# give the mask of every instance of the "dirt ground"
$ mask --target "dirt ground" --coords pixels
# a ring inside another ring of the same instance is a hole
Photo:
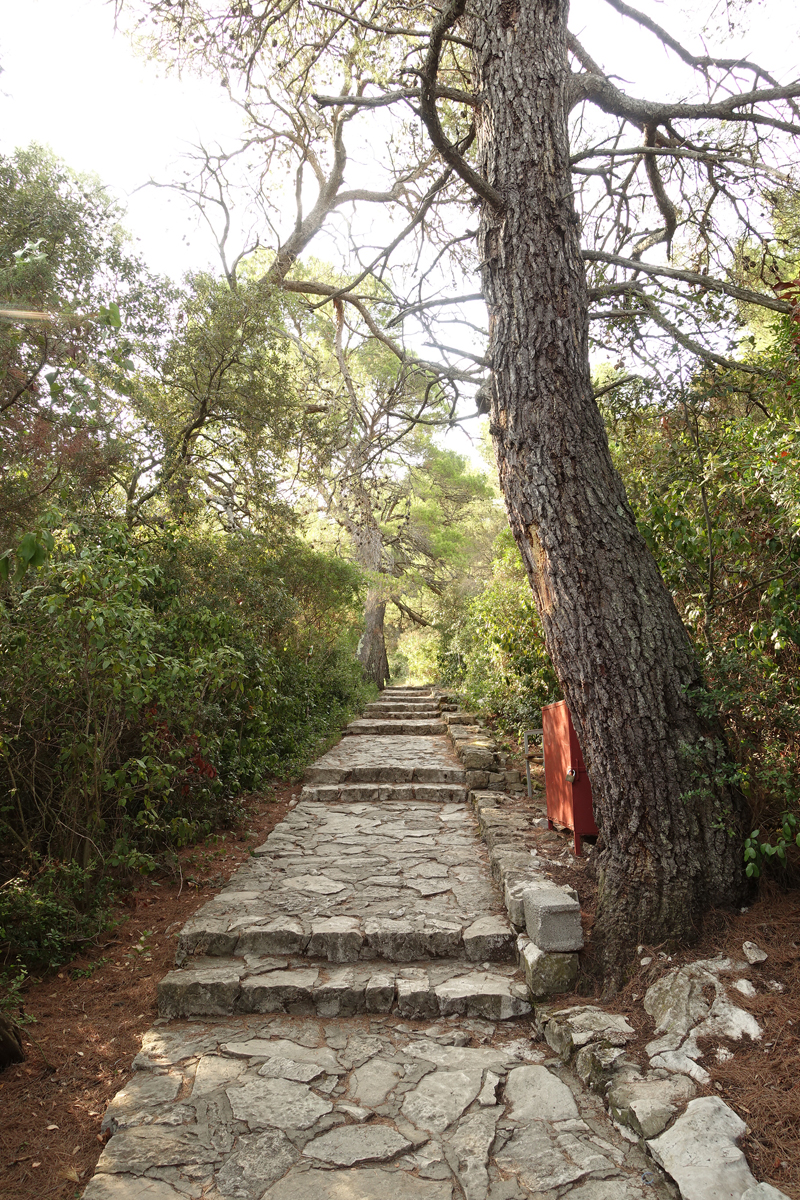
[[[299,794],[302,784],[277,786],[274,801],[259,793],[245,800],[246,818],[242,829],[217,835],[180,852],[180,878],[149,880],[127,896],[114,917],[121,923],[98,939],[98,945],[57,972],[27,987],[24,997],[25,1014],[36,1019],[21,1030],[27,1060],[0,1073],[0,1195],[3,1200],[71,1200],[80,1196],[94,1169],[105,1139],[99,1133],[103,1112],[114,1094],[127,1082],[142,1036],[157,1016],[156,985],[173,965],[176,937],[191,913],[223,887],[229,876],[282,818],[291,799]]]
[[[220,835],[181,852],[182,879],[148,881],[127,897],[117,916],[121,922],[88,953],[25,990],[25,1012],[36,1020],[22,1029],[27,1062],[0,1073],[0,1200],[77,1200],[92,1173],[103,1144],[100,1125],[105,1106],[131,1075],[130,1067],[143,1035],[156,1016],[156,984],[171,969],[177,935],[189,915],[222,887],[231,873],[280,820],[302,785],[278,785],[274,802],[256,794],[246,802],[248,817],[241,831]],[[750,908],[742,913],[710,913],[695,947],[676,955],[659,946],[643,947],[638,957],[653,959],[634,973],[623,992],[603,1006],[625,1013],[638,1035],[629,1052],[645,1062],[643,1046],[653,1038],[653,1023],[641,1007],[644,993],[664,972],[681,963],[722,953],[741,961],[743,941],[753,941],[768,953],[765,962],[740,973],[753,981],[759,994],[751,999],[736,994],[736,1002],[754,1012],[765,1031],[761,1042],[730,1043],[733,1058],[720,1064],[711,1050],[702,1063],[712,1077],[704,1092],[722,1096],[749,1124],[743,1147],[756,1179],[768,1181],[795,1200],[800,1199],[800,890],[782,891],[767,882]],[[577,887],[586,926],[591,929],[596,893],[591,844],[585,843],[586,856],[576,861],[569,852],[573,837],[564,833],[564,865],[552,866],[554,880]],[[597,988],[590,974],[584,974],[575,995],[559,997],[559,1003],[585,1003]]]

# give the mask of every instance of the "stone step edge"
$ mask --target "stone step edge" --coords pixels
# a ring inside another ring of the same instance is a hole
[[[339,783],[333,784],[306,784],[299,795],[299,801],[341,803],[404,801],[455,803],[464,803],[467,799],[467,790],[465,784],[403,783]]]
[[[447,727],[440,720],[409,720],[405,719],[391,720],[379,719],[374,720],[361,718],[352,722],[342,730],[343,736],[442,736],[446,731]]]
[[[390,1013],[414,1019],[462,1016],[498,1021],[527,1016],[533,1011],[523,982],[487,971],[470,970],[434,986],[423,969],[406,975],[381,970],[359,980],[353,968],[277,970],[243,980],[235,968],[224,966],[200,971],[172,970],[158,985],[158,1016],[168,1019],[234,1015],[241,1013],[282,1013],[331,1017],[353,1016],[362,1013]]]
[[[193,956],[227,957],[300,955],[337,964],[354,964],[367,961],[409,962],[432,959],[444,960],[463,957],[470,962],[504,962],[514,960],[516,933],[503,913],[480,916],[465,927],[454,922],[438,921],[417,929],[407,920],[372,918],[362,922],[356,917],[333,917],[313,919],[305,925],[298,917],[283,916],[261,923],[239,919],[231,928],[228,919],[197,916],[188,918],[179,936],[175,965],[180,966]]]
[[[421,767],[384,765],[377,767],[357,766],[348,768],[331,766],[319,767],[312,764],[305,771],[303,778],[304,784],[389,784],[393,783],[410,784],[450,784],[464,786],[469,786],[470,782],[467,773],[460,767]]]
[[[480,835],[487,845],[492,874],[502,891],[509,922],[519,933],[516,944],[517,962],[524,974],[531,998],[534,1003],[552,995],[573,990],[578,974],[578,953],[584,945],[579,898],[575,889],[558,885],[544,875],[543,866],[532,856],[522,840],[516,837],[513,825],[506,825],[502,832],[503,840],[494,841],[490,835],[494,828],[492,818],[497,812],[502,813],[508,798],[504,793],[472,788],[468,799],[477,816]]]

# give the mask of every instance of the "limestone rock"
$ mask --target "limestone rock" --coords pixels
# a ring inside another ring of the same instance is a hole
[[[288,955],[304,953],[309,939],[300,920],[287,915],[273,920],[255,924],[240,931],[235,951],[240,956],[250,953],[264,955]]]
[[[213,969],[193,970],[188,968],[169,972],[159,984],[157,990],[159,1016],[170,1018],[200,1015],[231,1015],[240,990],[240,970],[235,967],[222,967]]]
[[[397,1011],[400,1015],[408,1018],[417,1019],[438,1016],[437,996],[432,987],[427,973],[421,970],[416,977],[397,979]]]
[[[365,999],[366,1011],[372,1013],[386,1013],[390,1012],[394,1002],[395,996],[396,983],[394,974],[386,972],[373,974],[367,982],[365,990]]]
[[[355,972],[351,969],[340,968],[338,971],[330,970],[326,978],[315,987],[313,997],[316,1012],[321,1016],[329,1017],[338,1016],[351,1016],[365,1011],[366,1006],[364,982],[357,982]]]
[[[403,1102],[402,1111],[406,1118],[419,1128],[431,1132],[441,1133],[461,1116],[464,1111],[477,1095],[481,1087],[482,1075],[481,1070],[448,1071],[442,1070],[424,1077],[414,1090],[407,1093]]]
[[[710,1005],[703,993],[703,987],[713,986],[716,992],[717,980],[713,974],[693,964],[689,967],[672,969],[646,991],[643,1003],[644,1010],[656,1021],[656,1032],[685,1034],[708,1014]]]
[[[404,1073],[401,1065],[381,1057],[377,1055],[354,1071],[349,1083],[348,1092],[360,1105],[372,1109],[384,1103],[388,1095],[402,1078]]]
[[[504,1099],[511,1107],[510,1117],[516,1121],[560,1121],[579,1117],[578,1108],[572,1093],[567,1085],[545,1067],[538,1065],[527,1065],[514,1068],[510,1071],[504,1092]]]
[[[247,1123],[252,1130],[272,1126],[282,1129],[296,1128],[303,1129],[310,1128],[322,1115],[331,1111],[334,1105],[314,1094],[307,1085],[281,1079],[250,1080],[241,1088],[227,1088],[227,1095],[235,1117]]]
[[[398,1174],[377,1168],[368,1168],[361,1170],[312,1170],[305,1172],[292,1172],[265,1192],[262,1200],[356,1200],[400,1200],[397,1190]],[[450,1181],[434,1181],[419,1179],[404,1173],[402,1177],[402,1200],[452,1200],[452,1185]]]
[[[651,1074],[646,1077],[636,1076],[619,1078],[613,1082],[607,1094],[607,1102],[614,1118],[638,1135],[647,1139],[654,1138],[663,1131],[669,1122],[695,1095],[697,1089],[687,1076],[679,1074],[665,1080]]]
[[[108,1131],[115,1132],[121,1128],[143,1123],[152,1113],[152,1106],[173,1103],[181,1084],[180,1075],[147,1073],[135,1074],[125,1087],[115,1095],[104,1115],[101,1127],[103,1132]]]
[[[271,1128],[262,1132],[238,1137],[233,1151],[215,1177],[216,1188],[222,1196],[243,1200],[260,1200],[267,1186],[282,1176],[297,1158],[297,1152],[291,1143],[279,1129]]]
[[[550,953],[542,950],[522,934],[517,940],[517,946],[520,963],[524,973],[527,986],[532,997],[537,998],[559,993],[571,991],[577,978],[578,968],[578,958],[576,953]]]
[[[487,1200],[489,1183],[488,1166],[489,1153],[495,1138],[496,1122],[503,1111],[500,1107],[471,1114],[461,1120],[455,1132],[446,1144],[446,1154],[464,1192],[465,1200]]]
[[[298,1012],[301,1005],[304,1011],[313,1012],[313,989],[319,977],[319,971],[315,969],[298,969],[300,970],[274,971],[264,975],[253,976],[244,980],[242,984],[239,1005],[240,1011],[266,1013],[284,1011],[290,1005]]]
[[[323,957],[334,963],[358,962],[364,938],[357,919],[343,916],[314,920],[311,925],[311,935],[308,945],[308,954],[313,957]]]
[[[156,1179],[149,1179],[138,1176],[96,1174],[90,1181],[83,1193],[84,1200],[183,1200],[182,1193],[173,1189],[169,1183]]]
[[[608,1013],[594,1005],[581,1005],[574,1008],[550,1012],[544,1030],[546,1041],[567,1063],[575,1050],[592,1042],[599,1042],[611,1046],[622,1047],[635,1037],[635,1031],[623,1015]]]
[[[491,1020],[503,1020],[526,1015],[531,1011],[531,1005],[523,988],[512,980],[487,972],[476,973],[455,977],[437,986],[434,992],[441,1016],[463,1015]]]
[[[463,931],[463,943],[466,956],[469,960],[478,962],[491,961],[505,961],[512,957],[516,937],[505,916],[490,916],[480,917]]]
[[[574,1062],[574,1069],[579,1078],[594,1091],[604,1091],[606,1085],[619,1066],[625,1059],[625,1052],[623,1048],[595,1043],[591,1043],[579,1049]]]
[[[344,1126],[334,1129],[307,1143],[302,1151],[303,1155],[340,1166],[351,1166],[369,1162],[386,1161],[412,1148],[412,1144],[395,1129],[387,1125],[370,1125],[363,1128],[355,1126]]]
[[[119,1173],[142,1174],[150,1168],[190,1164],[212,1164],[221,1160],[222,1154],[213,1144],[208,1126],[202,1125],[175,1128],[159,1125],[151,1125],[122,1130],[111,1137],[98,1162],[96,1170],[100,1174],[115,1174]]]
[[[736,1140],[746,1131],[745,1122],[718,1097],[709,1096],[692,1100],[685,1111],[665,1133],[647,1143],[654,1158],[678,1184],[684,1200],[718,1200],[722,1197],[739,1197],[756,1183]]]
[[[743,945],[742,949],[748,964],[755,965],[765,961],[769,955],[751,941],[746,941]]]

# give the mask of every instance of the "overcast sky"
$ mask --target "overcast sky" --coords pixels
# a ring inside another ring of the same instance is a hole
[[[76,171],[94,172],[122,199],[129,211],[126,226],[141,240],[140,246],[151,268],[177,276],[191,266],[217,265],[212,247],[203,236],[195,236],[184,207],[165,193],[151,188],[136,192],[149,178],[167,179],[184,149],[200,138],[230,142],[239,127],[237,112],[227,102],[221,88],[205,81],[167,76],[163,68],[136,55],[127,38],[114,33],[113,8],[101,0],[0,0],[0,150],[5,152],[33,141],[47,144]]]
[[[238,113],[217,84],[191,77],[180,79],[137,54],[126,37],[114,33],[113,6],[103,0],[0,0],[0,152],[35,141],[47,144],[76,171],[92,171],[122,199],[128,208],[127,226],[140,241],[140,247],[152,269],[177,276],[190,267],[218,266],[209,238],[198,231],[181,202],[154,188],[137,191],[150,178],[165,180],[173,174],[182,152],[201,137],[208,143],[232,144],[239,126]],[[599,0],[573,0],[570,25],[604,67],[619,74],[625,87],[651,94],[680,88],[681,74],[674,57],[654,48],[651,36],[637,32]],[[783,78],[797,74],[797,14],[793,6],[773,0],[738,0],[737,7],[747,15],[749,25],[736,40],[736,48],[761,57]],[[653,16],[680,34],[690,11],[694,22],[704,5],[639,0]],[[705,0],[718,25],[731,10],[726,0]],[[645,80],[636,77],[644,63],[648,64]]]

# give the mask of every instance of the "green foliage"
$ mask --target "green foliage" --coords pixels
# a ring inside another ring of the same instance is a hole
[[[785,386],[742,391],[738,381],[706,371],[688,387],[676,388],[669,405],[650,403],[646,397],[612,393],[606,413],[615,461],[622,474],[639,523],[686,624],[694,636],[713,703],[723,719],[737,784],[749,799],[757,829],[746,842],[747,874],[757,879],[765,863],[784,862],[791,842],[782,833],[788,817],[800,817],[800,471],[800,410],[793,331],[784,320],[776,328],[762,359],[785,375]]]
[[[4,577],[19,565],[7,549],[29,534],[51,502],[88,503],[113,473],[118,457],[118,438],[109,425],[108,388],[130,355],[130,332],[153,340],[161,305],[154,282],[126,246],[126,237],[119,224],[120,210],[95,177],[77,176],[47,150],[35,145],[0,158],[0,307],[39,315],[20,319],[0,318],[0,495],[0,571]]]
[[[152,869],[154,854],[233,819],[237,792],[260,786],[273,771],[297,769],[319,742],[367,697],[352,656],[354,611],[361,577],[345,563],[315,553],[294,538],[272,547],[257,535],[229,537],[172,530],[153,537],[111,523],[90,533],[74,526],[59,533],[53,554],[32,585],[14,588],[0,614],[0,829],[16,860],[34,862],[41,856],[79,862],[86,869],[103,858],[111,866],[128,870]]]
[[[760,829],[754,829],[745,841],[744,855],[748,877],[757,878],[761,875],[764,863],[774,859],[784,867],[788,864],[787,849],[794,845],[800,848],[800,835],[797,816],[791,812],[785,812],[782,817],[780,826],[773,836],[775,840],[762,841]]]
[[[541,726],[541,706],[560,699],[560,692],[544,643],[529,584],[509,530],[505,530],[496,538],[493,576],[481,592],[451,608],[450,615],[443,622],[438,658],[439,675],[442,682],[455,688],[462,694],[469,708],[494,716],[502,727],[515,730]]]
[[[107,926],[110,902],[113,896],[113,885],[107,877],[98,878],[94,872],[74,862],[57,861],[33,856],[24,871],[8,880],[0,888],[0,943],[8,954],[38,969],[53,969],[69,959],[80,945],[93,939],[99,931]],[[16,980],[18,992],[27,970],[23,968],[14,972],[8,987]]]

